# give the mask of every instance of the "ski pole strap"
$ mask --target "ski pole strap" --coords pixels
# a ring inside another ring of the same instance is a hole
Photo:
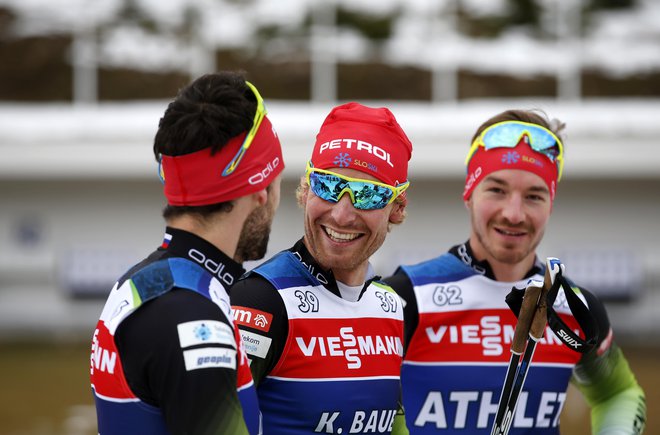
[[[559,273],[547,295],[547,312],[548,324],[555,334],[566,346],[575,351],[581,353],[586,353],[593,349],[597,342],[598,334],[598,328],[594,317],[587,307],[572,289],[566,279]],[[555,301],[557,297],[560,287],[563,289],[569,308],[579,327],[584,334],[586,338],[581,337],[572,330],[561,318],[556,312],[553,307]],[[518,316],[521,308],[523,292],[514,287],[505,299],[507,304],[515,315]]]
[[[562,275],[558,275],[555,283],[548,293],[548,323],[559,339],[571,349],[580,353],[587,353],[597,344],[598,330],[596,320],[587,307],[570,286],[568,282]],[[572,314],[585,336],[584,340],[572,331],[554,310],[553,305],[558,293],[560,285],[564,291],[565,296]]]

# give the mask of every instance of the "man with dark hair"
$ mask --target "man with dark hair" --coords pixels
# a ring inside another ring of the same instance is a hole
[[[95,399],[100,434],[242,434],[259,432],[259,414],[256,395],[246,356],[231,313],[228,291],[243,273],[242,261],[261,259],[266,251],[272,219],[279,203],[280,175],[284,167],[279,140],[266,114],[263,100],[254,86],[237,73],[223,72],[202,76],[181,90],[161,119],[153,147],[167,200],[163,215],[167,225],[162,245],[118,280],[108,298],[93,336],[91,360],[91,381]]]
[[[288,250],[281,252],[255,269],[237,284],[232,295],[232,303],[251,364],[263,416],[264,434],[360,433],[389,434],[393,429],[400,394],[399,377],[403,342],[403,308],[400,299],[390,288],[379,282],[369,262],[370,257],[381,247],[391,226],[404,220],[408,182],[407,169],[413,146],[390,111],[384,108],[370,108],[353,102],[333,108],[321,127],[305,174],[296,193],[304,214],[304,236]]]
[[[563,124],[547,120],[542,112],[511,110],[495,115],[476,130],[466,162],[467,173],[463,198],[470,217],[471,229],[469,239],[436,258],[412,266],[401,266],[394,275],[386,280],[406,302],[404,313],[406,351],[401,376],[406,423],[411,434],[446,433],[490,434],[498,409],[498,399],[502,390],[516,318],[504,299],[510,293],[514,300],[523,293],[512,288],[525,289],[529,280],[544,281],[545,264],[537,258],[536,250],[544,234],[563,167],[564,151],[560,135]],[[560,415],[570,381],[579,388],[592,408],[592,430],[594,434],[637,434],[643,431],[646,411],[644,395],[614,339],[604,305],[591,293],[566,279],[566,287],[558,290],[555,301],[547,311],[556,322],[563,321],[568,327],[556,335],[550,326],[543,331],[515,410],[504,426],[512,421],[511,434],[558,434]],[[575,348],[593,342],[592,350],[578,354],[559,338],[567,331],[580,331],[580,336],[566,342]],[[588,307],[588,318],[593,321],[593,337],[587,337],[589,323],[581,321],[572,307]]]

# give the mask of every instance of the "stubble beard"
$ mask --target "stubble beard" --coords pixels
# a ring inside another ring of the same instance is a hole
[[[532,235],[532,242],[528,247],[521,250],[519,246],[513,245],[499,245],[491,241],[487,236],[477,229],[473,218],[472,226],[478,241],[492,261],[512,265],[519,264],[531,255],[535,255],[536,250],[543,237],[543,231],[538,233],[529,228],[526,228],[527,233]],[[494,224],[487,224],[486,232],[491,231],[495,232]]]
[[[262,259],[265,255],[267,251],[272,222],[274,213],[270,209],[269,203],[253,210],[248,216],[243,226],[239,239],[234,257],[237,262],[241,263],[245,261],[250,261]]]
[[[321,225],[315,225],[306,222],[305,227],[305,236],[307,248],[320,266],[326,270],[331,270],[335,272],[342,271],[351,271],[356,269],[370,259],[370,258],[384,242],[385,238],[385,234],[383,234],[369,244],[358,246],[339,252],[326,253],[323,248],[324,244],[324,240],[327,236]],[[369,234],[364,234],[362,238],[368,237]]]

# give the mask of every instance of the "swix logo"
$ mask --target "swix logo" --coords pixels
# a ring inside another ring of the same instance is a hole
[[[361,356],[376,355],[397,355],[401,356],[403,353],[403,347],[400,337],[374,335],[356,336],[353,332],[353,327],[342,327],[339,331],[339,336],[311,337],[307,343],[303,337],[296,337],[296,342],[303,355],[310,357],[316,354],[324,357],[328,356],[333,357],[343,357],[347,360],[347,369],[359,369],[362,365]]]
[[[348,149],[353,149],[357,151],[361,151],[363,150],[370,154],[387,163],[389,166],[394,167],[391,161],[391,154],[380,147],[361,140],[344,138],[345,139],[336,139],[321,144],[319,150],[319,154],[323,153],[326,150],[339,149],[343,148]]]
[[[98,337],[99,329],[97,328],[93,335],[92,345],[90,359],[90,374],[93,375],[95,369],[112,374],[114,374],[115,368],[117,361],[117,353],[114,351],[102,348],[99,343]]]
[[[275,170],[279,166],[280,162],[280,157],[275,157],[272,162],[268,162],[266,166],[260,171],[250,177],[247,181],[252,185],[261,183],[269,177]]]
[[[255,309],[239,306],[232,306],[233,317],[236,324],[245,326],[267,332],[269,331],[273,316],[269,313]]]
[[[201,252],[193,248],[189,250],[188,255],[189,257],[201,265],[215,276],[219,278],[223,282],[230,286],[234,283],[234,277],[228,272],[223,273],[225,266],[222,262],[214,262],[213,260],[209,259]]]
[[[567,332],[562,329],[560,329],[557,333],[560,338],[568,345],[573,348],[577,350],[578,348],[582,346],[583,345],[576,340],[576,339],[571,337]]]

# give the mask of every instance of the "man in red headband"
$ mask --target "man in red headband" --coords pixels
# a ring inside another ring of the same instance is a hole
[[[232,294],[232,306],[250,359],[263,417],[264,434],[355,433],[389,434],[394,427],[400,393],[399,378],[403,341],[403,305],[398,296],[387,286],[377,280],[368,259],[383,243],[391,225],[403,222],[406,203],[405,191],[408,186],[407,169],[412,150],[411,143],[389,110],[350,103],[333,108],[321,127],[311,156],[297,193],[299,203],[304,212],[304,236],[291,249],[281,252],[252,271],[237,284]]]
[[[563,166],[563,146],[558,122],[550,123],[541,112],[510,110],[494,116],[479,127],[473,138],[467,161],[467,174],[463,198],[472,223],[469,239],[436,258],[411,266],[402,266],[386,280],[405,301],[405,356],[401,376],[406,423],[411,434],[490,434],[498,410],[516,319],[505,299],[509,293],[517,300],[523,292],[511,288],[525,289],[531,280],[543,281],[546,265],[537,258],[536,249],[542,240]],[[574,293],[559,291],[554,305],[549,301],[550,326],[543,331],[512,418],[510,434],[559,434],[559,419],[569,382],[574,383],[584,394],[592,409],[592,433],[638,434],[643,430],[646,410],[644,395],[620,350],[612,339],[613,335],[603,304],[586,290],[567,280]],[[568,325],[568,333],[582,331],[571,340],[561,333],[555,334],[559,320]],[[573,314],[573,307],[587,306],[585,320]],[[587,338],[589,330],[597,331]]]
[[[279,202],[281,173],[284,166],[279,140],[269,120],[261,97],[255,87],[237,73],[224,72],[202,76],[181,90],[160,120],[153,147],[167,200],[163,215],[167,224],[162,245],[118,280],[110,294],[93,335],[91,361],[91,380],[97,411],[99,433],[103,435],[150,434],[261,434],[256,394],[245,352],[231,313],[228,291],[243,273],[242,261],[261,259],[266,251],[272,219]]]

